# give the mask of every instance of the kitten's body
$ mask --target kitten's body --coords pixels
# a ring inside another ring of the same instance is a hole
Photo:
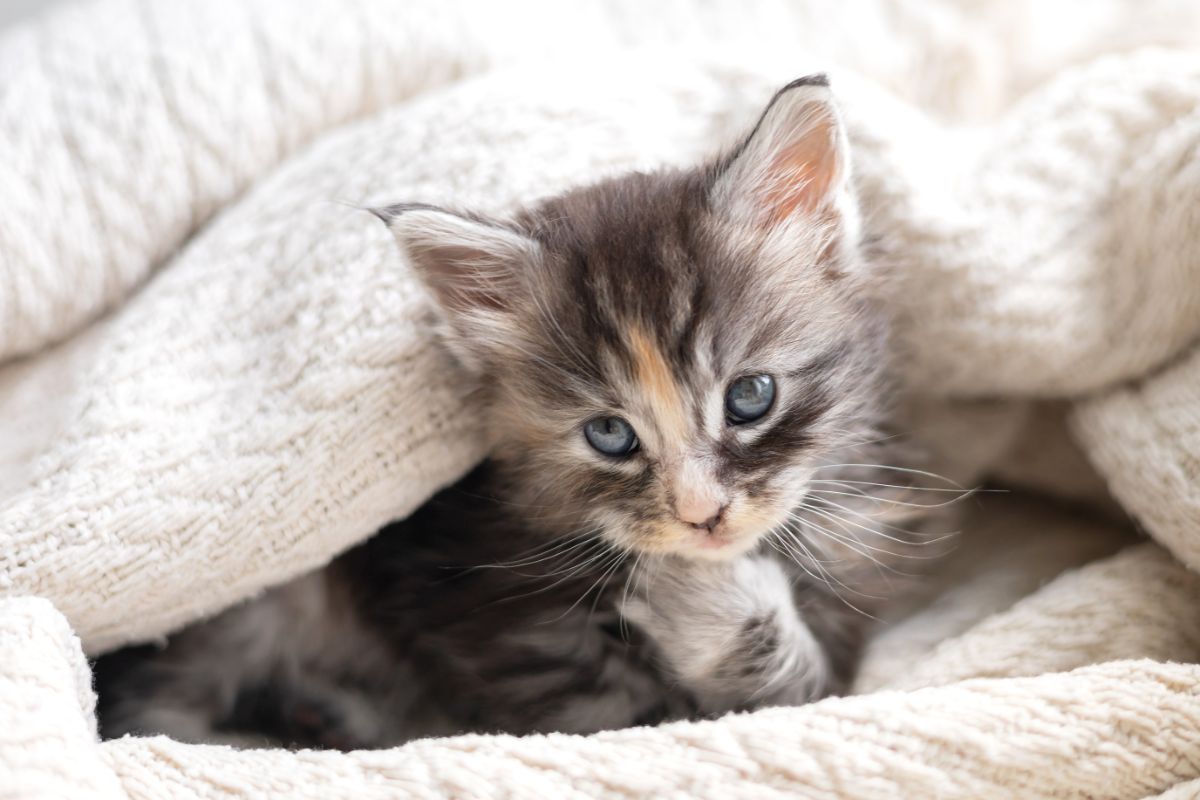
[[[163,651],[135,650],[101,662],[104,734],[161,731],[194,741],[246,729],[286,743],[346,747],[387,745],[417,736],[466,731],[587,731],[762,705],[806,702],[837,690],[849,679],[870,611],[888,594],[888,578],[919,546],[930,513],[902,498],[915,473],[901,469],[887,374],[887,321],[871,302],[871,272],[862,257],[843,137],[823,81],[792,84],[777,96],[750,137],[727,156],[701,169],[629,176],[567,193],[504,223],[412,204],[380,211],[443,308],[444,340],[463,366],[481,377],[493,446],[493,463],[404,522],[387,528],[319,573],[181,633]],[[744,414],[732,391],[749,376],[772,387],[764,407]],[[627,449],[600,449],[623,432]]]
[[[732,564],[683,565],[645,559],[637,567],[597,539],[550,539],[528,524],[529,513],[493,496],[498,484],[487,464],[401,522],[393,523],[325,568],[171,637],[167,648],[135,647],[98,660],[101,730],[105,737],[163,732],[185,741],[348,749],[386,747],[415,738],[470,732],[588,732],[769,704],[799,704],[846,687],[869,621],[865,614],[895,590],[858,559],[839,559],[827,548],[810,563],[784,556],[771,545]],[[885,521],[872,500],[863,509],[883,524],[929,523],[928,514],[892,508]]]
[[[392,524],[324,569],[178,635],[165,650],[141,649],[100,675],[104,735],[161,729],[192,740],[273,741],[293,746],[382,747],[416,737],[470,731],[590,730],[664,718],[671,700],[643,661],[642,644],[623,635],[616,616],[617,581],[587,592],[598,576],[594,569],[566,574],[567,558],[517,557],[547,549],[503,502],[490,499],[485,467],[438,495],[407,520]],[[167,725],[160,722],[163,708],[172,710]],[[538,563],[498,566],[512,561]]]

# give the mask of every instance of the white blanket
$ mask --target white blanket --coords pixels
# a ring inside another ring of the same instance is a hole
[[[521,3],[229,0],[184,4],[100,0],[0,36],[0,448],[0,720],[0,797],[568,797],[572,796],[1131,797],[1200,794],[1200,582],[1181,563],[1200,568],[1200,56],[1200,14],[1184,2],[1106,3],[1013,3],[792,2]],[[579,737],[464,737],[363,754],[244,752],[146,738],[97,743],[85,654],[157,636],[321,564],[464,472],[481,455],[471,407],[428,333],[428,304],[381,226],[356,206],[415,199],[498,209],[627,167],[690,162],[731,139],[780,83],[817,68],[830,70],[849,123],[869,225],[892,275],[910,384],[933,397],[931,417],[967,476],[984,473],[1079,503],[1071,513],[1013,495],[987,496],[968,527],[963,555],[941,595],[876,641],[853,697],[717,720]],[[1079,444],[1120,503],[1157,542],[1124,547],[1100,488],[1070,444]]]

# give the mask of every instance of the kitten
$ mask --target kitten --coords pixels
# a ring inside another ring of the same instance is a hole
[[[502,221],[413,203],[378,210],[440,307],[441,339],[482,388],[493,455],[487,463],[403,522],[394,523],[326,568],[171,637],[165,649],[133,648],[99,659],[103,734],[164,732],[185,740],[347,748],[387,746],[416,737],[470,731],[590,731],[767,705],[805,703],[845,688],[889,574],[918,552],[934,514],[906,498],[920,472],[903,467],[888,376],[887,319],[872,300],[881,282],[863,255],[846,138],[823,75],[790,83],[775,96],[751,133],[726,155],[696,169],[629,175],[569,192]]]

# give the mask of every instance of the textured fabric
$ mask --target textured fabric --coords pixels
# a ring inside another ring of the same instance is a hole
[[[1181,563],[1200,567],[1200,197],[1200,55],[1141,46],[1200,42],[1200,12],[1189,3],[1091,4],[1085,21],[1071,3],[784,2],[522,3],[233,0],[180,4],[108,0],[72,8],[0,37],[0,598],[0,797],[767,796],[1190,797],[1200,779],[1199,582]],[[416,199],[497,210],[619,169],[699,159],[743,129],[778,84],[813,69],[830,69],[849,124],[872,243],[890,275],[908,381],[929,395],[929,434],[950,446],[948,471],[972,479],[986,473],[1083,503],[1070,513],[1012,495],[983,496],[954,567],[935,596],[873,643],[854,696],[799,708],[585,737],[465,737],[364,754],[240,752],[147,738],[97,743],[85,653],[157,636],[319,565],[464,472],[481,454],[467,387],[428,334],[429,305],[383,229],[358,206]],[[1104,484],[1157,542],[1127,546],[1100,490]]]

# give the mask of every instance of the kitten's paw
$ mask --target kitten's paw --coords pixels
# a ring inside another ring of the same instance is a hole
[[[379,714],[367,698],[359,693],[320,681],[289,681],[280,679],[272,682],[245,688],[240,692],[229,716],[221,725],[225,730],[239,732],[253,731],[264,734],[279,744],[291,748],[314,748],[346,751],[381,747]]]
[[[666,667],[696,695],[703,711],[716,712],[767,704],[794,704],[813,700],[829,691],[829,669],[826,654],[797,612],[788,576],[776,561],[759,555],[722,563],[673,561],[651,566],[645,575],[635,576],[632,590],[621,612],[655,644]]]
[[[357,730],[342,710],[327,702],[308,697],[295,696],[282,709],[283,717],[284,739],[289,745],[346,751],[371,747],[373,742]]]

